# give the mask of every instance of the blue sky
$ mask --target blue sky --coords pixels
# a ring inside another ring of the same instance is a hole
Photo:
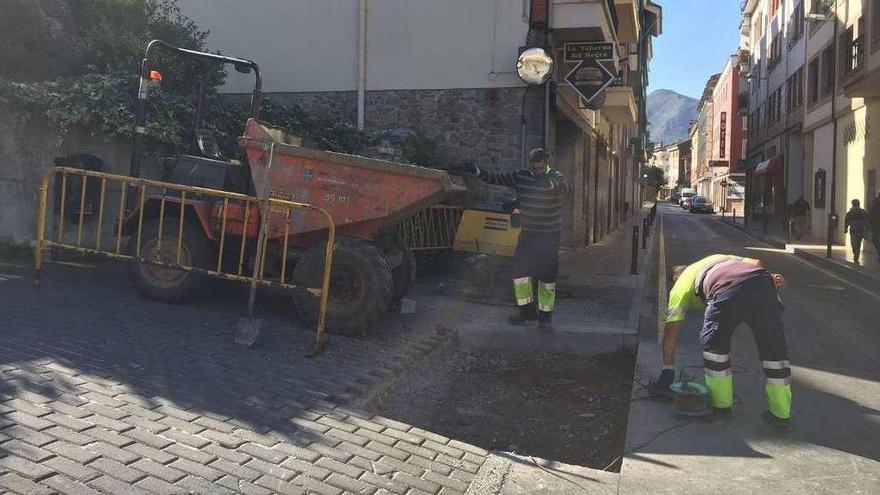
[[[654,56],[650,68],[649,92],[658,89],[669,89],[699,99],[709,75],[722,71],[727,56],[735,52],[739,42],[740,0],[660,0],[663,10],[663,35],[653,40]]]

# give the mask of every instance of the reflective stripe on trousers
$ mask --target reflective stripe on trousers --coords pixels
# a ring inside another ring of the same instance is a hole
[[[538,281],[538,310],[544,312],[551,312],[554,310],[556,297],[556,286],[555,282],[551,283],[542,282]]]
[[[534,303],[531,277],[521,277],[513,279],[514,292],[516,301],[518,306],[523,306]]]

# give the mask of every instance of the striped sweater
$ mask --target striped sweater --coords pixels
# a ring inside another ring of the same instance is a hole
[[[492,184],[510,187],[517,191],[520,214],[521,227],[524,232],[541,233],[556,233],[561,231],[561,218],[562,198],[569,190],[568,185],[563,175],[557,171],[549,168],[546,174],[536,174],[529,169],[521,169],[511,172],[503,173],[480,170],[478,177],[485,182]]]

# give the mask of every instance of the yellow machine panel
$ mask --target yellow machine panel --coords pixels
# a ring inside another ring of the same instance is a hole
[[[473,210],[464,210],[456,234],[453,246],[453,250],[509,257],[513,255],[519,236],[520,228],[511,226],[511,214]]]

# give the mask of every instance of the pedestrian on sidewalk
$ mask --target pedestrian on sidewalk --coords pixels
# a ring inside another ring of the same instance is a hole
[[[712,404],[717,414],[730,415],[733,403],[733,389],[730,354],[732,334],[740,323],[748,323],[756,341],[766,380],[765,390],[769,407],[763,416],[774,425],[787,425],[791,415],[790,367],[787,342],[783,330],[782,316],[783,306],[777,291],[786,283],[782,276],[768,272],[759,260],[728,255],[716,254],[700,260],[688,266],[678,266],[673,269],[673,286],[670,292],[663,344],[663,370],[655,386],[667,391],[674,379],[674,363],[679,331],[688,309],[706,306],[700,340],[703,350],[706,386],[710,389]]]
[[[552,331],[552,317],[556,296],[556,281],[558,274],[562,200],[569,188],[563,175],[550,167],[548,152],[538,147],[529,154],[529,167],[506,173],[483,170],[472,164],[460,166],[452,169],[472,174],[484,182],[513,188],[517,192],[520,215],[521,232],[514,255],[513,282],[518,312],[509,319],[512,324],[521,324],[537,320],[542,331]],[[534,282],[537,282],[537,309],[534,300]]]
[[[849,232],[854,261],[857,265],[860,260],[862,241],[867,235],[870,225],[869,213],[860,207],[860,201],[854,198],[851,202],[852,207],[846,214],[844,223],[845,227],[845,233]]]
[[[807,217],[811,207],[802,195],[790,206],[793,230],[796,239],[800,240],[806,232],[807,221]]]
[[[872,202],[868,211],[872,241],[878,260],[880,262],[880,192],[878,195]]]

